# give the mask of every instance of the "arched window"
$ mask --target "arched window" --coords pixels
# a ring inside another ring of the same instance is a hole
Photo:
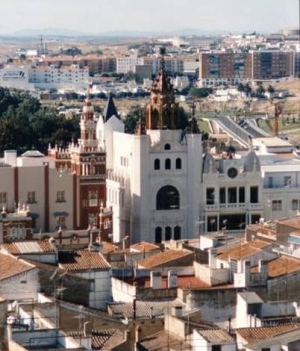
[[[160,227],[156,227],[155,230],[155,243],[161,243],[162,239],[162,228]]]
[[[155,159],[154,162],[154,168],[155,170],[159,170],[160,168],[160,160],[159,159]]]
[[[157,109],[154,109],[152,112],[152,129],[158,129],[159,127],[159,113]]]
[[[172,238],[172,232],[171,227],[167,226],[165,229],[165,241],[170,241]]]
[[[181,159],[179,158],[177,158],[176,161],[176,169],[181,169],[182,165]]]
[[[179,209],[180,205],[180,198],[178,190],[173,186],[168,185],[161,188],[158,192],[156,198],[156,209],[159,210],[168,210]]]
[[[177,226],[174,228],[174,240],[180,240],[181,238],[181,227]]]
[[[168,157],[165,161],[165,168],[166,170],[170,170],[171,168],[171,161]]]
[[[167,150],[171,150],[171,145],[169,144],[165,144],[164,149]]]

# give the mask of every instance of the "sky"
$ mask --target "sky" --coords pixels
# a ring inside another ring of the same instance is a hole
[[[0,9],[0,34],[6,34],[25,29],[59,28],[97,34],[116,30],[143,31],[171,31],[192,28],[208,31],[223,30],[230,32],[247,32],[251,31],[264,32],[277,32],[280,28],[299,26],[299,6],[300,0],[162,0],[22,0],[1,0]]]

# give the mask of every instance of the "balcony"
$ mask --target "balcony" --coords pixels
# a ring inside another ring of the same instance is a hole
[[[259,210],[263,210],[263,204],[257,203],[248,203],[250,204],[242,203],[224,203],[220,204],[209,204],[205,205],[205,211],[209,212],[210,211],[222,211],[224,210],[232,212],[233,211],[239,211],[243,210],[244,211]]]

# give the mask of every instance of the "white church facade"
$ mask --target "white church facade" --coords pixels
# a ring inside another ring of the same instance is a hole
[[[146,109],[146,119],[145,123],[141,121],[134,134],[126,134],[119,131],[113,131],[112,136],[105,134],[107,155],[107,160],[111,157],[112,163],[107,165],[107,206],[113,206],[113,237],[115,241],[120,241],[130,233],[130,242],[137,242],[142,240],[159,243],[163,240],[190,238],[194,237],[200,213],[201,173],[202,143],[201,136],[197,128],[190,128],[185,134],[180,127],[179,114],[179,107],[175,100],[174,92],[166,73],[162,62],[162,66],[151,90],[150,102]],[[98,135],[103,135],[100,130]]]

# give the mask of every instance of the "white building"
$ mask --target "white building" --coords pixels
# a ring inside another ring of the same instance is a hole
[[[201,136],[193,120],[189,133],[183,133],[178,116],[178,105],[175,101],[172,85],[166,75],[163,62],[157,77],[152,85],[150,101],[146,110],[146,127],[141,122],[134,135],[117,132],[112,132],[113,150],[110,150],[108,144],[107,153],[112,153],[112,169],[108,170],[107,189],[107,205],[113,207],[114,240],[119,241],[130,233],[132,242],[144,241],[157,242],[164,240],[194,237],[196,224],[200,214],[200,203],[201,163],[202,151]]]
[[[117,58],[116,63],[116,72],[119,73],[123,73],[125,74],[129,72],[135,72],[135,66],[140,65],[144,65],[144,60],[143,58],[139,58],[135,53],[134,55],[126,56]]]
[[[40,66],[32,67],[29,71],[29,83],[33,83],[36,88],[44,88],[48,89],[52,88],[61,89],[70,89],[74,88],[87,87],[89,80],[89,71],[88,67],[81,68],[79,65],[73,64],[69,66],[62,66],[60,67],[56,65],[46,66]]]
[[[29,65],[25,66],[7,65],[4,68],[0,69],[0,80],[1,86],[12,88],[30,90],[34,90],[35,88],[48,89],[54,88],[55,89],[69,89],[86,88],[89,82],[89,71],[88,67],[81,68],[79,65],[72,64],[74,65],[60,67],[56,65],[46,66],[33,66]]]

